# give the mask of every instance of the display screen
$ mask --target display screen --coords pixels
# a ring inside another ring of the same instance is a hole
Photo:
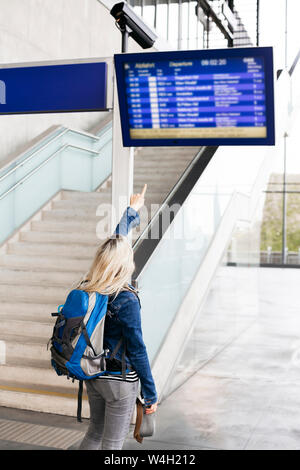
[[[103,62],[88,62],[86,63],[20,66],[7,68],[0,66],[0,114],[52,113],[94,111],[105,111],[107,107],[106,99],[107,91],[107,64]]]
[[[273,84],[273,61],[271,48],[241,48],[233,49],[194,51],[183,51],[156,53],[125,54],[115,56],[123,136],[124,145],[211,145],[251,145],[274,144],[274,107]]]

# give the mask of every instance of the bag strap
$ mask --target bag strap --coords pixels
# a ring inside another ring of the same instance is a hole
[[[96,302],[96,292],[90,292],[92,293],[88,293],[89,298],[87,311],[84,317],[84,321],[83,319],[85,325],[87,324],[93,310],[95,306]]]
[[[122,355],[122,376],[123,380],[126,380],[126,363],[125,359],[126,349],[126,344],[124,340],[124,347]]]
[[[120,348],[123,341],[123,337],[121,337],[114,349],[110,357],[109,356],[109,360],[113,360],[115,357],[117,353]]]
[[[141,307],[140,299],[138,294],[138,290],[136,289],[132,286],[128,286],[127,288],[126,286],[124,290],[131,292],[137,297],[139,303],[140,309]]]
[[[124,348],[122,354],[122,377],[125,381],[126,377],[126,362],[125,358],[126,352],[126,344],[123,336],[122,336],[115,347],[110,357],[109,356],[109,360],[113,360],[121,346],[122,342],[124,343]]]
[[[84,336],[88,346],[91,347],[95,355],[97,355],[96,354],[92,345],[90,341],[90,339],[86,330],[86,325],[95,306],[96,302],[96,293],[94,292],[92,293],[88,293],[89,299],[87,311],[85,316],[82,322],[81,321],[82,332]],[[82,406],[83,384],[83,380],[79,380],[78,396],[77,401],[77,420],[78,422],[82,422]]]
[[[142,424],[143,416],[143,406],[141,402],[137,396],[136,401],[136,421],[133,436],[137,441],[137,442],[142,443],[143,441],[143,437],[140,436],[140,429]]]
[[[81,325],[81,327],[82,333],[88,346],[92,349],[94,356],[96,356],[96,353],[92,345],[86,329],[85,323],[82,321],[80,325]]]
[[[125,358],[126,352],[126,345],[125,338],[122,336],[115,347],[110,357],[109,356],[109,360],[113,360],[114,359],[122,344],[123,341],[124,345],[124,348],[122,354],[122,377],[125,381],[126,379],[126,362]],[[135,294],[140,304],[140,300],[138,295],[135,289],[129,288],[125,288],[123,289],[131,292]]]
[[[82,415],[82,404],[83,386],[83,382],[81,379],[79,382],[78,396],[77,405],[77,420],[78,422],[82,422],[81,413]]]

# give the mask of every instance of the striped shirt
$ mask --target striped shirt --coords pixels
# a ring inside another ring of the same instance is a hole
[[[108,373],[108,372],[102,375],[97,377],[97,379],[105,380],[103,379],[110,380],[114,380],[130,382],[135,382],[139,380],[139,378],[135,370],[132,371],[128,372],[126,375],[126,379],[124,380],[121,373],[117,373],[113,374],[114,373]]]

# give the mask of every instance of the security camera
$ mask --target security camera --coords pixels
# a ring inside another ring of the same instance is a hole
[[[121,31],[127,30],[130,36],[144,49],[152,47],[157,37],[153,32],[142,20],[126,2],[121,2],[114,5],[110,12],[115,19],[118,27]]]

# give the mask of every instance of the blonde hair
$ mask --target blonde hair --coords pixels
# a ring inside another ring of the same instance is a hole
[[[118,234],[110,237],[104,241],[97,251],[94,259],[89,271],[79,285],[78,288],[88,292],[97,292],[104,295],[110,295],[115,294],[116,297],[120,291],[127,287],[130,278],[135,268],[133,256],[133,250],[127,238],[127,237]]]

